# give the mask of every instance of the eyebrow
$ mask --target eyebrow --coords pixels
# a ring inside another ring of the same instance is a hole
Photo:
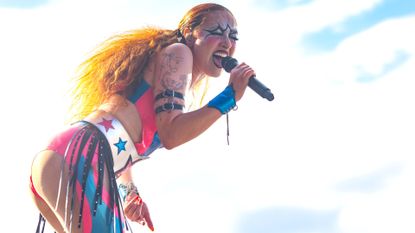
[[[236,29],[232,29],[228,23],[226,27],[227,28],[222,28],[220,24],[218,24],[216,28],[212,29],[208,30],[210,29],[205,29],[205,31],[212,32],[213,32],[219,29],[222,33],[226,31],[229,27],[230,33],[231,34],[238,34],[238,33]]]

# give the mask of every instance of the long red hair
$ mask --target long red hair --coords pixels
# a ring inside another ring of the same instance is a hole
[[[92,55],[87,59],[78,67],[75,79],[75,85],[71,92],[72,99],[71,112],[71,120],[80,120],[95,110],[110,97],[115,94],[119,94],[126,97],[132,91],[133,91],[143,78],[144,71],[153,55],[157,53],[162,49],[169,45],[177,42],[182,32],[186,27],[192,30],[203,22],[203,20],[209,12],[220,10],[230,11],[226,8],[220,5],[211,3],[206,3],[195,6],[187,12],[180,22],[176,30],[170,30],[153,27],[147,27],[140,29],[130,31],[116,35],[106,40],[94,50]]]

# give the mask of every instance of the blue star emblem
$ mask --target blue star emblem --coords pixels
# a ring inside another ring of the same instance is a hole
[[[125,145],[127,142],[128,141],[123,141],[120,137],[119,140],[117,143],[113,144],[117,147],[118,151],[117,155],[118,155],[122,152],[120,151],[126,151]]]

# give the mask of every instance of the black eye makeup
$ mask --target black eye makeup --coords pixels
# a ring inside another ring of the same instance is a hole
[[[228,24],[226,28],[222,28],[218,23],[218,26],[215,28],[210,30],[208,29],[204,29],[210,34],[207,36],[211,35],[215,35],[222,36],[227,30],[229,27],[230,32],[228,37],[235,41],[239,40],[237,31],[235,29],[231,29],[231,28]]]

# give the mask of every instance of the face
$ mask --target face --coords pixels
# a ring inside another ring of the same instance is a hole
[[[212,77],[218,77],[222,71],[221,58],[227,56],[232,56],[235,50],[236,42],[238,38],[236,27],[236,21],[230,13],[224,10],[219,11],[214,11],[208,14],[204,21],[192,31],[193,39],[190,45],[193,51],[194,61],[194,70],[201,74],[205,74]]]

